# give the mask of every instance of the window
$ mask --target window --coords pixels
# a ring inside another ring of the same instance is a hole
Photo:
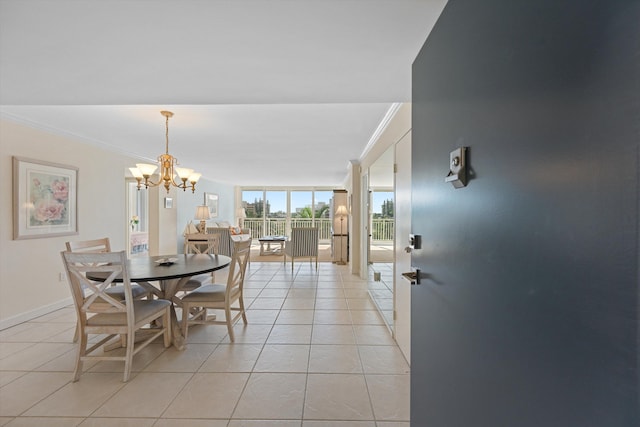
[[[333,190],[295,189],[243,189],[242,194],[242,206],[245,210],[246,216],[244,226],[251,229],[253,238],[269,235],[288,235],[291,227],[303,227],[314,226],[318,227],[321,241],[330,241],[331,235],[331,206],[333,194]]]

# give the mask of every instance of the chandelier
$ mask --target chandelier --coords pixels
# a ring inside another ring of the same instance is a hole
[[[200,173],[194,173],[193,169],[176,167],[178,163],[177,159],[168,153],[169,145],[168,126],[169,118],[173,116],[173,112],[168,111],[159,112],[166,118],[166,152],[158,157],[158,162],[160,167],[158,183],[151,181],[150,178],[154,173],[159,165],[152,164],[138,163],[135,168],[129,168],[132,174],[136,179],[138,183],[137,187],[139,191],[143,183],[143,178],[145,188],[153,187],[163,185],[168,193],[171,186],[183,189],[183,191],[190,187],[195,194],[195,186],[201,175]],[[175,178],[176,174],[182,182],[176,182]]]

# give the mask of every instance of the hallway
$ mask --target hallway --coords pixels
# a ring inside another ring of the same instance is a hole
[[[129,383],[122,383],[122,364],[110,362],[85,364],[85,372],[78,383],[70,382],[76,347],[72,343],[75,315],[70,307],[0,332],[0,426],[115,426],[304,427],[409,427],[409,368],[368,294],[368,282],[350,274],[348,267],[320,262],[318,272],[305,261],[296,263],[296,274],[292,276],[289,264],[251,262],[245,286],[248,326],[236,325],[236,344],[229,344],[225,326],[214,325],[190,327],[186,351],[165,349],[159,344],[148,347],[134,359],[134,371]]]

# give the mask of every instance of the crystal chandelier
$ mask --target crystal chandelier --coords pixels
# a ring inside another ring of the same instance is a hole
[[[158,157],[158,162],[160,167],[158,183],[149,180],[159,165],[151,164],[138,163],[135,168],[129,168],[138,183],[137,187],[139,191],[143,183],[146,188],[158,186],[162,184],[168,193],[172,185],[185,191],[189,186],[194,194],[195,186],[201,175],[200,173],[194,173],[193,169],[176,167],[178,163],[177,159],[168,153],[169,144],[168,127],[169,118],[173,116],[173,113],[169,111],[161,111],[161,113],[166,119],[166,152]],[[176,182],[175,179],[176,174],[182,182]]]

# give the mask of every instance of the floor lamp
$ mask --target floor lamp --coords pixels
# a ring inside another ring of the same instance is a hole
[[[336,263],[340,265],[345,265],[346,263],[343,258],[343,243],[342,239],[344,238],[343,224],[345,216],[349,215],[347,209],[345,205],[340,205],[336,211],[336,215],[340,217],[341,224],[340,231],[340,261]]]

